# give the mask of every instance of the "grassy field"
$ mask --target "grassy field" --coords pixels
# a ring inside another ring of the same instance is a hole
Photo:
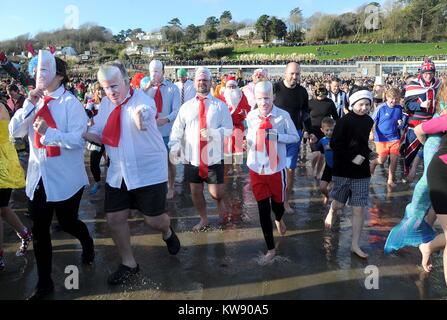
[[[422,56],[426,55],[429,56],[434,55],[447,54],[447,42],[443,42],[439,43],[426,43],[370,44],[346,44],[336,45],[314,46],[290,47],[264,48],[253,47],[251,48],[235,48],[234,54],[232,56],[233,59],[237,59],[238,55],[245,54],[290,54],[294,53],[301,54],[312,53],[316,55],[318,59],[323,60],[350,58],[356,56]],[[327,54],[322,55],[318,55],[317,50],[321,46]],[[439,46],[441,48],[435,48],[435,46]]]

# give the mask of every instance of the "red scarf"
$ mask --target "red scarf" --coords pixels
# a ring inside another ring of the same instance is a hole
[[[162,86],[160,85],[159,85],[156,90],[155,96],[154,98],[156,105],[158,115],[159,114],[163,111],[163,99],[160,88]]]
[[[109,116],[107,123],[103,131],[102,139],[102,143],[109,146],[114,147],[118,147],[119,145],[121,133],[121,114],[122,108],[132,97],[134,92],[133,89],[130,89],[130,96],[125,99],[124,102],[117,106]]]
[[[206,108],[205,101],[207,98],[198,97],[199,101],[200,101],[199,106],[199,149],[200,164],[199,167],[199,176],[204,179],[208,179],[208,151],[207,146],[208,142],[207,139],[203,139],[201,135],[201,130],[207,128]]]
[[[35,121],[38,117],[43,118],[49,127],[50,128],[57,128],[56,122],[52,116],[48,106],[49,102],[56,99],[48,96],[44,96],[44,104],[42,108],[36,113]],[[59,147],[53,146],[45,146],[41,144],[40,140],[42,136],[35,130],[34,141],[34,147],[38,149],[46,148],[47,157],[57,157],[61,155],[61,151]]]
[[[276,169],[279,162],[278,154],[276,148],[276,141],[271,141],[267,139],[268,131],[274,129],[270,120],[271,116],[266,117],[260,116],[261,121],[260,125],[257,131],[256,140],[256,152],[264,152],[264,147],[266,148],[267,154],[269,158],[269,161],[271,169],[274,170]]]

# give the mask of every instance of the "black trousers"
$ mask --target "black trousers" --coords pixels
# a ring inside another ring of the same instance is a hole
[[[38,287],[45,287],[52,283],[51,277],[52,267],[52,247],[50,229],[53,217],[53,213],[55,212],[59,223],[63,231],[67,232],[79,240],[83,248],[89,250],[93,247],[93,240],[90,236],[86,226],[78,217],[78,213],[81,199],[83,194],[84,188],[78,191],[74,196],[67,200],[59,202],[48,202],[43,184],[41,180],[34,194],[34,198],[30,203],[30,211],[33,222],[32,233],[33,231],[33,242],[34,252],[36,260],[38,272]]]
[[[275,249],[275,246],[273,234],[273,226],[271,218],[271,210],[275,215],[275,220],[280,222],[285,212],[284,203],[277,203],[269,198],[258,202],[258,206],[261,226],[267,246],[268,250],[272,250]]]
[[[105,151],[105,147],[103,144],[100,151],[91,151],[90,156],[90,169],[96,183],[99,183],[101,180],[101,175],[100,162],[103,155]]]

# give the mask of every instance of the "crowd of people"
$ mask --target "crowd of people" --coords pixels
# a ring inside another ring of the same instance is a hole
[[[402,158],[405,164],[404,177],[408,182],[414,179],[417,165],[423,158],[425,170],[402,220],[391,232],[385,246],[386,253],[408,246],[420,247],[422,264],[427,273],[431,271],[430,254],[445,248],[447,225],[447,134],[447,82],[436,77],[436,65],[426,58],[417,75],[403,77],[344,79],[333,77],[302,77],[300,66],[297,62],[286,63],[282,79],[270,79],[266,69],[257,69],[248,82],[239,75],[227,75],[215,80],[209,69],[199,66],[190,80],[185,69],[179,69],[173,82],[166,78],[162,61],[154,60],[149,63],[147,74],[136,74],[131,78],[123,64],[118,61],[102,64],[95,78],[70,81],[66,62],[41,49],[32,77],[36,81],[31,88],[8,79],[4,101],[0,105],[0,167],[2,179],[0,183],[0,269],[6,268],[2,245],[4,220],[16,231],[21,242],[18,255],[25,255],[32,240],[39,280],[30,299],[43,299],[54,291],[50,226],[54,212],[61,228],[79,240],[82,246],[82,263],[89,265],[95,261],[95,242],[84,223],[78,217],[79,205],[89,181],[84,162],[87,149],[94,183],[88,191],[94,195],[103,185],[105,189],[104,206],[108,227],[122,263],[108,278],[109,285],[123,284],[141,271],[131,246],[131,234],[128,222],[131,210],[139,210],[148,226],[160,233],[170,255],[176,255],[182,248],[166,209],[167,201],[176,198],[174,186],[177,166],[184,165],[185,181],[190,186],[193,204],[200,217],[192,231],[201,232],[209,228],[207,205],[204,195],[205,184],[222,217],[226,214],[225,175],[248,166],[250,184],[243,190],[253,193],[258,206],[260,224],[266,245],[265,263],[272,261],[276,254],[273,230],[275,226],[282,237],[288,232],[283,215],[295,212],[290,199],[303,145],[309,144],[313,177],[320,182],[323,205],[330,205],[324,224],[329,230],[346,205],[352,207],[352,252],[362,259],[369,257],[360,244],[365,212],[369,205],[369,186],[376,167],[389,161],[388,187],[393,189],[399,181],[396,176],[397,162]],[[29,212],[33,222],[32,231],[25,228],[9,205],[12,190],[24,187],[29,201]],[[107,164],[106,182],[101,182],[101,159]],[[433,225],[437,219],[445,233],[437,235]],[[447,254],[444,254],[444,268],[447,282]]]
[[[190,60],[184,59],[167,59],[163,60],[163,64],[171,66],[202,66],[206,65],[211,66],[225,66],[234,65],[238,66],[247,65],[284,65],[290,62],[290,60],[285,60],[279,56],[275,59],[263,59],[241,60],[235,60],[223,59],[219,60],[213,59],[194,59]],[[327,59],[321,60],[316,58],[302,59],[296,62],[302,65],[354,65],[359,61],[364,62],[368,61],[373,62],[396,62],[417,61],[421,60],[421,56],[378,56],[363,55],[359,56],[354,56],[350,58],[340,58],[334,57],[331,59]],[[133,68],[137,70],[144,70],[146,65],[150,62],[148,59],[137,58],[130,61]],[[323,50],[317,52],[318,56],[323,56],[325,57],[339,55],[338,51],[327,51]],[[440,54],[432,57],[433,60],[447,60],[447,55]]]

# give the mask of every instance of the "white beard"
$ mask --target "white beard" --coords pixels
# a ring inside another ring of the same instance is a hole
[[[235,110],[238,106],[242,98],[242,91],[238,88],[236,89],[225,89],[224,94],[225,102],[226,100],[227,104]]]

